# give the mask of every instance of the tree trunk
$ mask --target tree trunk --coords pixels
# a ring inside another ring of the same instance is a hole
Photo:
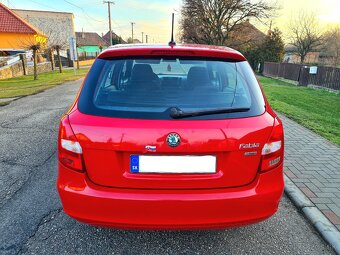
[[[337,69],[337,67],[340,63],[340,54],[336,54],[336,56],[334,58],[334,67],[336,67]]]
[[[51,63],[52,71],[55,69],[54,54],[54,50],[52,47],[50,50],[50,59]]]
[[[35,49],[33,49],[33,53],[34,65],[33,70],[34,68],[34,80],[37,80],[38,79],[37,66],[37,50]]]
[[[59,66],[59,72],[62,73],[63,72],[62,68],[62,64],[60,54],[60,49],[58,48],[56,49],[57,53],[58,60],[59,64],[58,62]]]
[[[76,63],[77,61],[77,69],[80,69],[79,56],[78,52],[78,48],[76,48],[77,59]]]
[[[304,64],[305,59],[305,55],[301,55],[300,58],[300,64]]]
[[[23,74],[26,75],[27,75],[26,64],[26,55],[25,54],[21,54],[19,55],[22,63],[23,69]]]

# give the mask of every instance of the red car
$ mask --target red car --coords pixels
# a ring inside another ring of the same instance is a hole
[[[146,229],[181,229],[222,228],[254,223],[265,219],[276,213],[283,190],[283,162],[284,140],[282,123],[270,107],[259,85],[251,68],[243,55],[229,48],[197,45],[129,45],[111,47],[99,55],[92,66],[72,107],[60,122],[58,162],[59,173],[57,186],[65,213],[80,221],[91,224],[119,228]]]

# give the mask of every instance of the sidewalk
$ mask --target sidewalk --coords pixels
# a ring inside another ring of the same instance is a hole
[[[284,116],[279,113],[279,116],[283,122],[285,130],[285,174],[315,205],[336,227],[340,232],[340,147],[329,142],[325,139]]]

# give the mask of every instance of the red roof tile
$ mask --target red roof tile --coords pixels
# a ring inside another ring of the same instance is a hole
[[[40,31],[25,21],[17,15],[4,5],[0,3],[0,33],[2,32],[15,33],[38,34],[42,34]]]

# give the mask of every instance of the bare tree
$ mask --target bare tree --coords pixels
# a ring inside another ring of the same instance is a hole
[[[57,52],[58,64],[59,68],[59,72],[61,73],[63,72],[61,58],[60,51],[64,49],[65,49],[65,45],[63,44],[56,44],[52,46],[56,51]]]
[[[332,65],[336,66],[340,65],[340,26],[336,26],[338,27],[334,27],[327,31],[326,32],[324,35],[324,50],[323,50],[326,54],[326,55],[332,59]]]
[[[61,26],[57,26],[52,22],[46,22],[46,20],[42,18],[42,19],[38,17],[33,17],[28,20],[30,22],[40,29],[48,38],[47,53],[49,56],[51,62],[52,68],[53,71],[54,69],[55,63],[54,54],[56,51],[58,62],[59,72],[62,73],[61,51],[67,48],[68,42],[66,38],[68,38],[68,31]],[[66,19],[61,22],[66,23]]]
[[[55,68],[54,53],[54,49],[50,47],[49,46],[46,50],[46,55],[50,56],[49,57],[49,59],[51,63],[51,66],[52,72]]]
[[[33,56],[33,74],[34,80],[37,80],[38,78],[37,66],[38,64],[38,53],[45,49],[47,44],[47,38],[43,35],[36,35],[22,41],[20,41],[20,44],[22,48],[28,50],[32,50]]]
[[[250,0],[184,0],[181,12],[182,17],[181,24],[182,36],[182,41],[186,42],[219,45],[225,45],[228,40],[231,33],[236,29],[238,25],[250,18],[261,19],[269,18],[275,8],[263,0],[259,0],[255,2]]]
[[[322,36],[319,27],[319,23],[314,13],[309,13],[301,11],[298,16],[292,19],[289,29],[290,31],[290,42],[295,48],[295,54],[300,57],[300,63],[303,64],[308,53],[312,52],[318,49],[322,44]]]
[[[48,42],[48,51],[50,56],[50,60],[52,65],[52,70],[54,70],[54,53],[56,50],[58,62],[59,72],[62,73],[62,64],[61,60],[60,51],[66,48],[67,47],[67,43],[60,35],[60,33],[52,27],[49,26],[51,25],[45,24],[44,25],[40,25],[44,30],[49,39]]]
[[[34,68],[34,80],[37,80],[38,79],[37,66],[37,52],[41,49],[41,45],[38,43],[36,44],[34,44],[29,47],[29,49],[33,51]]]

